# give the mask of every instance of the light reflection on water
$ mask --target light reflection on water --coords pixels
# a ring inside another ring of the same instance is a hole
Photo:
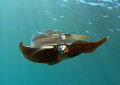
[[[119,4],[118,0],[76,0],[77,2],[75,3],[79,3],[79,2],[91,5],[96,6],[96,5],[105,6],[109,6],[109,9],[110,8],[109,4],[110,6],[110,3],[112,3],[116,5],[113,7],[117,7],[120,6],[120,2]],[[68,2],[68,0],[64,0],[62,1]],[[110,7],[112,8],[112,6]]]
[[[96,7],[96,6],[100,6],[104,8],[102,9],[107,9],[112,12],[114,11],[112,10],[116,10],[119,11],[120,3],[118,0],[76,0],[76,1],[77,4],[81,3],[85,4]],[[111,19],[112,15],[111,17],[109,13],[106,14],[100,16],[103,16],[101,17],[108,19],[108,18]],[[115,32],[115,30],[118,31],[120,31],[119,26],[118,28],[114,29],[116,28],[109,29],[110,32]],[[87,20],[88,24],[91,25],[93,24],[91,20]],[[64,2],[69,3],[69,1],[67,0],[63,0]],[[115,16],[117,15],[113,16],[116,17],[120,18],[120,15]],[[111,20],[110,22],[113,24],[114,22]],[[89,33],[89,31],[86,31],[86,33]]]

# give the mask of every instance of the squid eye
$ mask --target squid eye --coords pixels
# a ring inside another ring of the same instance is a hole
[[[59,39],[64,40],[66,39],[66,37],[62,32],[59,36]]]
[[[62,54],[63,54],[65,49],[66,49],[66,45],[59,45],[58,48],[57,48],[59,53]]]
[[[55,30],[57,29],[53,30],[53,34],[57,34],[57,30]]]

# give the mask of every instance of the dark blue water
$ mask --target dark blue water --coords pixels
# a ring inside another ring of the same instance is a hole
[[[120,39],[119,41],[120,33],[120,2],[117,0],[0,0],[0,85],[120,85]],[[50,66],[46,64],[32,62],[24,58],[21,53],[19,49],[19,42],[23,42],[28,45],[30,45],[31,37],[34,31],[39,31],[43,32],[47,29],[52,30],[57,29],[62,31],[66,33],[74,33],[89,36],[91,37],[87,41],[93,41],[101,39],[107,36],[110,36],[109,40],[92,53],[88,54],[82,54],[73,58],[63,61],[55,65]]]

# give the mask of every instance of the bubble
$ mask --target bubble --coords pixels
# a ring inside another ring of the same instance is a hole
[[[86,31],[86,33],[89,33],[89,31]]]
[[[114,32],[114,30],[112,29],[108,29],[112,32]]]

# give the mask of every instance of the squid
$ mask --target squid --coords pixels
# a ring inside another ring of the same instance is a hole
[[[86,39],[90,37],[76,34],[70,34],[64,33],[60,31],[55,30],[51,31],[53,30],[49,30],[45,31],[45,33],[37,33],[37,35],[33,37],[32,35],[32,42],[31,46],[29,46],[25,45],[22,41],[19,45],[19,48],[25,58],[31,61],[39,63],[47,63],[49,65],[53,65],[58,63],[69,58],[73,58],[77,56],[82,53],[90,53],[94,51],[101,45],[106,41],[108,40],[109,36],[107,36],[107,37],[97,41],[87,42],[88,41],[84,41],[81,39]],[[72,41],[73,41],[75,42],[72,43],[68,43]]]

